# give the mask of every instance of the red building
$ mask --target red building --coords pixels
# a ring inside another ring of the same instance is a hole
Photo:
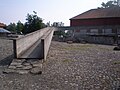
[[[120,25],[120,8],[116,7],[118,8],[115,7],[113,8],[104,8],[96,9],[92,9],[88,11],[78,15],[70,19],[70,26],[87,26],[96,25],[94,26],[98,25],[100,26],[101,25]]]
[[[2,23],[0,23],[0,28],[4,28],[6,25]]]
[[[116,43],[116,38],[115,40],[116,34],[120,34],[120,7],[112,7],[110,8],[104,8],[92,9],[76,16],[70,19],[70,26],[73,27],[74,27],[74,34],[76,38],[83,38],[87,40],[89,42],[93,42],[102,43],[111,44]]]
[[[8,35],[9,33],[10,35],[10,31],[9,31],[5,29],[3,29],[7,26],[5,24],[1,23],[0,24],[0,37],[4,37]]]

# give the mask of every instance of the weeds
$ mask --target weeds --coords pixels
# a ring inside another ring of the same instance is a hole
[[[63,59],[63,63],[68,63],[72,60],[65,59],[64,61]]]
[[[93,46],[91,45],[78,45],[76,48],[74,45],[70,45],[70,46],[63,48],[66,50],[86,50],[91,47]]]

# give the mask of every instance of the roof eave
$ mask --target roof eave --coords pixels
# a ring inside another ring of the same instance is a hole
[[[72,18],[68,20],[80,20],[93,19],[103,19],[116,18],[120,18],[120,17],[100,17],[96,18],[82,18],[78,19]]]

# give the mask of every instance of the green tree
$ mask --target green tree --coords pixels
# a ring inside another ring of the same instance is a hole
[[[24,30],[25,35],[26,33],[30,33],[40,29],[44,27],[45,26],[43,22],[42,18],[38,17],[36,12],[34,11],[32,12],[35,14],[27,14],[27,18],[26,19],[27,21],[24,26],[25,29]]]
[[[52,26],[56,27],[60,27],[64,26],[64,23],[62,22],[53,22]]]
[[[116,0],[112,0],[105,3],[103,1],[101,5],[103,6],[100,8],[104,8],[115,7],[119,7],[118,2]]]
[[[24,28],[24,24],[22,23],[20,22],[22,21],[18,21],[17,26],[16,24],[16,29],[17,33],[21,33],[20,34],[23,32]]]
[[[17,33],[16,28],[16,24],[15,23],[11,23],[5,28],[8,30],[14,33]]]

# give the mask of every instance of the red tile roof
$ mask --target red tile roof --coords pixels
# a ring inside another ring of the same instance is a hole
[[[1,23],[0,24],[1,29],[2,28],[6,26],[5,24]]]
[[[78,15],[70,19],[70,20],[73,19],[87,19],[100,18],[107,18],[120,17],[120,7],[113,7],[111,8],[106,8],[92,9],[90,10]]]

